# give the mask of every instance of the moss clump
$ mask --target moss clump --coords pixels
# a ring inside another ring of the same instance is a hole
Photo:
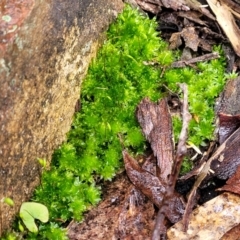
[[[170,69],[169,66],[177,55],[169,51],[165,42],[160,39],[156,30],[157,24],[155,20],[150,20],[136,10],[126,6],[125,10],[119,16],[116,22],[111,25],[107,33],[107,39],[89,69],[88,74],[83,84],[81,96],[81,111],[76,114],[71,130],[68,135],[68,140],[54,153],[51,170],[43,172],[41,186],[36,190],[33,200],[40,202],[48,207],[50,214],[50,223],[40,226],[38,235],[28,234],[28,239],[66,239],[64,230],[60,229],[61,223],[71,219],[82,220],[82,215],[90,206],[100,202],[100,188],[96,185],[99,179],[111,179],[122,164],[121,158],[121,147],[118,134],[123,137],[124,146],[136,154],[144,151],[145,141],[135,117],[135,108],[142,98],[147,96],[154,101],[162,97],[161,88],[163,83],[174,91],[178,92],[177,82],[185,82],[189,85],[190,97],[189,97],[191,112],[200,121],[192,120],[190,128],[190,141],[197,145],[204,143],[206,139],[211,139],[213,128],[213,109],[214,99],[222,89],[224,82],[223,74],[224,66],[222,58],[211,62],[199,64],[199,72],[189,68],[181,69]],[[174,125],[175,137],[180,127],[180,119],[174,119]],[[145,63],[149,61],[158,62],[158,67],[150,66]],[[162,68],[166,69],[164,76],[160,78]]]
[[[214,109],[215,99],[220,93],[222,91],[226,81],[225,74],[224,76],[225,68],[225,61],[220,47],[215,47],[214,50],[220,53],[221,57],[218,59],[212,60],[208,62],[197,63],[198,72],[191,68],[172,69],[168,69],[165,74],[163,80],[172,91],[177,92],[179,91],[176,83],[180,82],[184,82],[188,84],[189,92],[189,109],[193,117],[190,123],[189,130],[189,141],[198,147],[200,145],[205,146],[207,141],[212,140],[213,138],[214,124],[213,126],[214,116]],[[177,138],[180,129],[180,125],[181,119],[175,118],[173,122],[175,127],[175,137]]]

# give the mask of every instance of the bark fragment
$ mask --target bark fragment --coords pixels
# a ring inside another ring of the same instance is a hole
[[[215,14],[217,19],[217,21],[229,39],[237,55],[240,56],[240,45],[239,41],[240,35],[240,31],[236,23],[228,6],[221,1],[217,0],[207,0],[208,3],[212,10]]]
[[[151,147],[154,153],[157,158],[157,165],[159,168],[160,173],[157,173],[161,178],[166,183],[170,174],[171,174],[173,161],[173,151],[172,130],[172,126],[171,117],[168,109],[167,104],[165,99],[163,99],[156,104],[153,104],[148,98],[144,98],[139,105],[137,111],[137,116],[139,123],[146,138],[151,144]]]
[[[186,232],[183,231],[183,223],[179,222],[169,229],[167,233],[168,239],[175,240],[187,240],[191,239],[208,240],[217,240],[221,238],[226,232],[235,226],[240,223],[240,217],[239,196],[229,193],[225,193],[209,201],[202,206],[194,210],[190,217],[189,226]]]

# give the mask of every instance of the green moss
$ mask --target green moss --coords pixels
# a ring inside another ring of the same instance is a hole
[[[97,57],[92,63],[82,87],[81,98],[81,111],[76,114],[71,130],[68,135],[68,141],[54,152],[51,170],[43,172],[41,185],[34,194],[33,200],[40,202],[48,207],[50,214],[50,224],[41,225],[38,235],[28,235],[30,239],[66,239],[65,233],[60,227],[60,223],[73,219],[81,221],[83,212],[100,201],[100,188],[96,185],[99,179],[111,179],[122,165],[121,153],[122,149],[119,139],[119,133],[122,137],[124,146],[135,154],[143,152],[145,148],[145,141],[135,117],[135,109],[141,99],[147,96],[154,101],[162,97],[160,90],[163,83],[178,94],[179,88],[175,83],[186,82],[189,86],[189,99],[191,113],[200,121],[192,120],[190,126],[190,141],[197,145],[204,143],[212,138],[214,113],[213,111],[214,99],[222,89],[224,84],[224,63],[222,58],[206,63],[198,64],[199,72],[189,68],[179,69],[170,69],[171,62],[180,54],[169,51],[165,42],[160,39],[156,30],[157,24],[155,20],[150,20],[136,10],[126,6],[125,10],[119,16],[115,23],[111,25],[107,33],[107,39],[98,53]],[[181,127],[181,120],[176,118],[173,121],[175,136],[176,140]],[[158,62],[160,67],[149,66],[146,62]],[[162,68],[167,69],[160,80]],[[185,169],[190,167],[184,166]]]
[[[197,65],[198,71],[190,68],[172,69],[168,69],[164,75],[163,80],[170,89],[178,93],[178,87],[176,83],[180,82],[184,82],[188,84],[189,92],[189,109],[193,117],[190,123],[189,132],[189,141],[197,146],[202,145],[202,146],[206,145],[206,142],[213,139],[214,123],[214,109],[215,99],[223,89],[226,79],[224,74],[225,68],[225,61],[220,47],[215,47],[214,50],[220,53],[221,57],[217,59],[207,62],[200,63]],[[179,133],[179,120],[175,127],[177,128]]]

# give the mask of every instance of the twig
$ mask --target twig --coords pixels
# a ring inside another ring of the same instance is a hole
[[[176,68],[180,68],[188,66],[198,62],[200,62],[212,60],[220,57],[218,53],[217,52],[213,52],[213,53],[206,54],[199,57],[196,57],[188,60],[180,61],[179,61],[172,63],[171,67]]]
[[[193,205],[190,203],[194,202],[194,200],[196,193],[197,189],[203,181],[205,179],[208,177],[209,173],[213,172],[215,176],[221,179],[226,179],[230,176],[235,172],[236,168],[230,168],[228,164],[230,161],[232,166],[233,166],[233,164],[238,167],[239,152],[240,152],[238,147],[235,146],[239,146],[239,140],[240,128],[238,128],[235,132],[230,135],[218,148],[214,154],[204,163],[192,189],[188,199],[189,204],[187,204],[183,219],[184,230],[186,231],[188,226],[188,217],[190,213],[192,210]],[[215,161],[215,165],[211,164]],[[221,156],[224,156],[224,159],[221,158]]]
[[[184,83],[179,85],[183,92],[182,118],[183,120],[182,128],[179,139],[179,143],[178,144],[174,163],[172,171],[172,173],[169,178],[169,182],[166,191],[162,205],[162,206],[159,210],[156,220],[155,226],[152,235],[152,240],[160,240],[161,236],[165,234],[163,229],[164,223],[165,216],[169,206],[169,200],[172,199],[172,198],[175,193],[174,189],[175,189],[176,182],[178,177],[183,159],[187,152],[187,147],[186,145],[188,129],[189,122],[191,119],[191,115],[188,110],[188,90],[187,85]]]
[[[165,216],[164,212],[160,209],[156,218],[156,220],[154,228],[152,235],[152,240],[158,240],[162,238],[166,233],[166,228],[163,223],[165,218]]]
[[[172,187],[174,191],[175,186],[180,170],[183,159],[187,152],[187,147],[186,143],[188,134],[188,126],[191,119],[191,115],[188,110],[188,89],[186,84],[184,83],[179,85],[183,92],[183,97],[182,116],[183,122],[182,127],[179,138],[179,140],[176,153],[176,157],[175,159],[173,168],[172,173],[170,177],[170,182],[172,186]]]

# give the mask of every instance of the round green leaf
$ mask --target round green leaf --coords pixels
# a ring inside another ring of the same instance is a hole
[[[36,219],[37,219],[45,223],[46,222],[48,221],[49,217],[49,213],[47,207],[42,204],[34,202],[25,202],[21,205],[20,212],[20,216],[26,227],[27,227],[29,231],[34,232],[38,232],[38,229],[34,221]]]

